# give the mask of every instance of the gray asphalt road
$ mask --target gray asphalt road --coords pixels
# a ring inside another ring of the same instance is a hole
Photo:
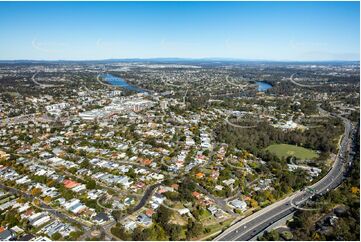
[[[233,210],[227,206],[226,201],[225,203],[224,199],[215,197],[215,196],[208,192],[207,190],[197,183],[195,183],[196,187],[203,193],[205,194],[210,198],[215,201],[218,206],[220,207],[225,211],[230,214],[234,216],[237,216],[237,214],[233,212]]]
[[[300,191],[281,201],[269,206],[246,218],[235,224],[218,236],[215,240],[226,241],[234,240],[241,241],[249,240],[269,226],[284,217],[295,211],[295,209],[291,204],[291,200],[294,204],[299,205],[303,203],[313,196],[315,194],[305,191]],[[343,121],[345,125],[345,131],[340,147],[338,155],[332,167],[325,177],[310,187],[310,188],[314,189],[315,193],[321,195],[342,183],[348,163],[348,156],[346,154],[352,128],[351,121],[339,116]]]
[[[80,224],[83,228],[84,229],[88,229],[90,228],[86,225],[74,219],[69,216],[54,209],[48,205],[40,201],[40,207],[45,208],[48,212],[61,219],[67,220],[68,221],[72,223]],[[35,199],[36,197],[33,196],[18,189],[6,186],[2,184],[0,184],[0,188],[1,188],[8,191],[13,194],[21,195],[27,198],[31,199]]]
[[[133,213],[137,211],[143,207],[148,201],[152,195],[155,189],[161,185],[161,183],[156,183],[158,184],[154,184],[148,187],[144,193],[143,197],[141,199],[137,205],[132,209],[130,213]]]

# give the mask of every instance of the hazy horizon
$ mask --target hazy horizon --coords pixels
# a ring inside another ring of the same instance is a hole
[[[0,42],[0,60],[79,61],[118,59],[149,59],[170,58],[193,59],[228,59],[258,61],[359,61],[360,47],[359,2],[0,2],[0,23],[2,23],[2,38]]]
[[[216,57],[207,57],[203,58],[201,57],[197,58],[197,57],[193,58],[181,57],[158,57],[140,58],[136,58],[128,57],[126,58],[119,58],[97,59],[53,59],[49,60],[43,59],[0,59],[0,62],[94,62],[101,61],[99,62],[108,61],[150,61],[168,61],[172,62],[179,61],[202,61],[233,62],[231,61],[238,62],[270,62],[270,63],[274,62],[287,63],[287,62],[292,63],[292,62],[297,63],[297,62],[304,63],[312,63],[310,62],[318,63],[347,62],[345,63],[352,62],[360,62],[360,59],[350,60],[336,60],[338,59],[330,60],[283,60],[261,59],[248,59],[238,58]]]

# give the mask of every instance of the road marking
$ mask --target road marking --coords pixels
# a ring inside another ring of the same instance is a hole
[[[293,199],[299,195],[304,195],[304,192],[298,191],[291,196],[273,204],[254,214],[253,213],[254,217],[250,216],[233,225],[233,226],[229,228],[214,240],[221,240],[225,237],[232,233],[241,226],[255,219],[271,210],[280,206],[289,199]],[[341,141],[341,146],[332,167],[326,175],[320,180],[316,183],[309,187],[315,188],[315,189],[323,183],[328,181],[329,178],[332,177],[334,172],[341,171],[335,178],[337,180],[339,176],[343,175],[343,163],[341,159],[341,156],[343,153],[342,149],[345,147]],[[342,141],[349,139],[348,135],[350,127],[350,121],[345,118],[335,115],[340,118],[344,121],[345,129],[345,134]],[[333,185],[332,180],[328,185],[324,187],[319,189],[318,193],[322,193],[324,190]],[[282,210],[281,212],[271,217],[271,218],[275,217],[286,210]],[[341,165],[341,169],[337,169],[339,165]],[[250,231],[251,230],[247,230],[246,233]]]

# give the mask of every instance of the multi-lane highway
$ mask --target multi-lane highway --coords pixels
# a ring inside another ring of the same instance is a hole
[[[311,192],[305,190],[298,191],[291,196],[269,206],[238,222],[215,238],[215,240],[222,241],[228,241],[232,240],[241,241],[249,240],[277,221],[290,214],[296,210],[295,205],[298,206],[310,199],[313,195],[317,194],[321,195],[330,190],[336,187],[342,183],[348,164],[347,160],[348,160],[347,150],[352,128],[352,125],[350,121],[343,117],[332,114],[342,119],[345,126],[345,131],[340,145],[339,152],[332,167],[326,175],[316,183],[309,187],[315,192]]]
[[[321,85],[313,85],[301,84],[297,82],[293,79],[294,75],[298,73],[295,73],[291,75],[290,80],[293,84],[298,86],[301,87],[317,87]]]

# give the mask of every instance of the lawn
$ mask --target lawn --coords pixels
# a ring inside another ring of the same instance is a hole
[[[284,157],[285,158],[289,156],[294,156],[298,159],[304,160],[309,159],[313,159],[318,157],[318,154],[313,150],[293,145],[283,144],[275,144],[267,147],[266,149],[280,158]]]

